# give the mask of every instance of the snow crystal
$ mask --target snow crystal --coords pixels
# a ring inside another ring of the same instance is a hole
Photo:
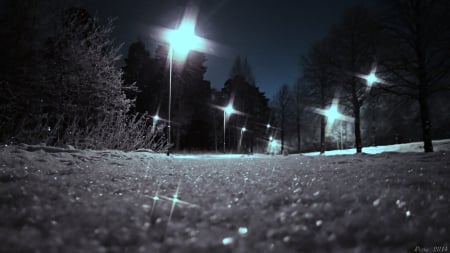
[[[223,239],[222,242],[223,245],[229,245],[233,243],[234,241],[235,240],[231,237],[227,237]]]
[[[238,231],[240,235],[246,235],[248,233],[248,229],[245,227],[239,227]]]
[[[374,201],[373,202],[373,206],[375,206],[375,207],[379,205],[380,203],[380,198],[379,198]]]
[[[401,208],[405,206],[406,204],[406,202],[398,200],[395,201],[397,202],[395,202],[398,208]]]

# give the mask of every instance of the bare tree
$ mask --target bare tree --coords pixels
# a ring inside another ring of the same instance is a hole
[[[445,90],[449,91],[450,63],[450,20],[448,14],[450,10],[450,2],[445,0],[397,0],[395,1],[387,1],[388,10],[383,18],[383,27],[389,43],[384,49],[382,68],[388,73],[382,77],[387,80],[379,87],[396,95],[407,96],[417,101],[420,109],[421,126],[425,152],[433,152],[432,137],[432,127],[430,113],[430,95]]]
[[[292,91],[293,89],[293,97],[292,95],[293,102],[295,109],[295,124],[297,143],[297,150],[300,154],[301,152],[301,140],[302,142],[301,133],[301,126],[302,114],[304,107],[303,98],[304,92],[302,88],[302,82],[303,81],[299,80],[293,85]]]
[[[340,88],[340,96],[342,103],[352,111],[354,119],[354,123],[355,145],[357,153],[362,152],[361,119],[361,108],[370,90],[366,85],[365,80],[357,77],[357,73],[369,73],[375,60],[377,49],[376,44],[378,37],[378,27],[369,11],[361,7],[354,7],[346,12],[338,24],[334,27],[330,33],[328,42],[333,50],[330,58],[330,62],[333,70],[333,79]]]
[[[279,121],[280,121],[281,135],[281,153],[283,153],[284,149],[284,140],[286,127],[287,119],[289,112],[289,108],[291,101],[292,101],[290,91],[291,93],[290,88],[287,84],[283,84],[279,89],[275,96],[274,101],[275,108],[278,113]]]
[[[309,97],[309,102],[310,106],[318,107],[324,109],[331,99],[333,95],[332,88],[332,73],[330,69],[330,43],[326,40],[322,40],[313,45],[307,56],[303,57],[301,63],[303,70],[304,80],[312,84],[311,88],[305,96]],[[325,151],[325,134],[326,122],[324,117],[321,117],[320,130],[320,152],[322,155]]]

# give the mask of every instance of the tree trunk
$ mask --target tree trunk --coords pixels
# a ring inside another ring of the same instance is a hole
[[[359,104],[355,105],[354,105],[355,123],[354,121],[355,131],[355,141],[356,151],[357,153],[361,153],[362,151],[362,141],[360,127],[360,108]]]
[[[283,111],[281,122],[281,154],[283,154],[284,148],[284,124],[285,118],[284,113]]]
[[[326,126],[325,115],[322,115],[321,123],[320,136],[320,154],[324,154],[325,152],[325,130]],[[320,92],[321,98],[321,108],[324,109],[325,109],[325,86],[323,82],[321,82]]]
[[[424,151],[427,152],[433,152],[432,138],[431,135],[431,124],[429,112],[428,97],[426,92],[421,92],[419,95],[419,102],[421,115],[422,130],[424,146]]]
[[[362,151],[362,141],[360,125],[361,125],[360,116],[360,109],[362,105],[362,103],[359,99],[357,93],[356,82],[355,78],[352,78],[351,82],[352,86],[352,101],[353,111],[355,119],[354,118],[354,123],[355,141],[356,153],[361,153]],[[351,68],[354,69],[354,67]]]
[[[298,110],[297,113],[296,118],[297,138],[297,149],[300,154],[301,154],[301,134],[300,129],[301,131],[300,118]]]
[[[326,153],[325,152],[325,128],[326,126],[325,117],[321,117],[320,136],[320,154]]]

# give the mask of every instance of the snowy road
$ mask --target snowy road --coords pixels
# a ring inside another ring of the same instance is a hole
[[[124,252],[410,252],[416,247],[448,246],[450,198],[450,156],[448,152],[422,153],[388,153],[376,155],[363,154],[347,156],[270,156],[264,155],[248,156],[236,155],[232,156],[216,155],[167,155],[144,152],[94,151],[25,146],[9,146],[0,148],[0,252]]]

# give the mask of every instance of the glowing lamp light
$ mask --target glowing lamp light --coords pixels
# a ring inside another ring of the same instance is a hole
[[[341,114],[338,110],[338,101],[337,99],[333,99],[332,104],[327,110],[317,108],[316,107],[315,112],[324,116],[327,118],[326,129],[326,133],[330,133],[333,125],[336,120],[344,121],[349,122],[354,122],[354,118]]]
[[[160,120],[160,117],[158,115],[154,115],[156,116],[153,116],[153,118],[155,122]]]
[[[327,110],[325,110],[325,116],[327,117],[328,121],[328,122],[331,126],[333,124],[335,120],[342,118],[343,115],[340,112],[339,114],[337,102],[333,102],[329,109]]]
[[[232,104],[230,104],[224,108],[224,112],[229,115],[230,115],[235,112],[234,108],[233,108]]]
[[[186,57],[190,50],[199,50],[203,48],[203,43],[204,43],[203,39],[195,35],[195,20],[191,19],[185,18],[177,30],[171,30],[166,33],[166,38],[173,50],[176,55],[176,58],[183,59]]]
[[[367,75],[365,79],[366,79],[367,83],[368,86],[372,86],[374,83],[378,81],[378,79],[375,73],[373,72],[372,72],[368,75]]]
[[[245,132],[247,130],[246,127],[244,127],[240,130],[243,132]]]
[[[365,80],[366,80],[366,84],[368,87],[372,87],[375,83],[383,83],[385,82],[381,79],[377,77],[376,72],[376,68],[373,68],[370,72],[369,74],[365,75],[356,75],[359,77]]]
[[[271,126],[272,125],[268,124],[267,123],[266,128],[270,128]]]

